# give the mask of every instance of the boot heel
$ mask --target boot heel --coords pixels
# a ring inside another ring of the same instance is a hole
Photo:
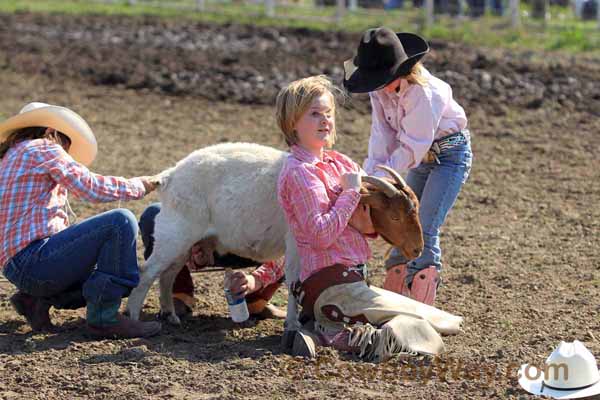
[[[399,264],[388,269],[386,277],[383,286],[384,289],[400,294],[407,297],[411,297],[411,292],[406,283],[406,278],[408,274],[408,269],[407,264]]]
[[[435,266],[430,266],[416,273],[411,286],[411,294],[414,300],[430,305],[433,305],[435,301],[437,289],[440,281],[439,275]]]

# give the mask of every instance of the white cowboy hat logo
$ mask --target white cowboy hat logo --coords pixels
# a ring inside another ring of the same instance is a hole
[[[547,359],[543,370],[527,364],[522,365],[519,371],[519,383],[521,387],[530,393],[537,395],[541,395],[557,399],[572,399],[593,396],[600,393],[600,374],[593,354],[580,342],[576,340],[571,343],[561,342]]]
[[[97,153],[97,145],[95,137],[91,129],[84,119],[68,108],[37,102],[32,102],[23,107],[19,114],[8,119],[0,124],[0,142],[6,140],[10,134],[16,130],[29,127],[45,127],[52,128],[68,136],[71,141],[69,153],[75,160],[87,166],[91,164],[95,158]]]

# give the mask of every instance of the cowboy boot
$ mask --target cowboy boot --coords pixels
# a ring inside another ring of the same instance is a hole
[[[145,322],[137,320],[133,320],[119,314],[120,301],[115,301],[97,304],[87,303],[87,314],[86,318],[88,331],[91,336],[98,338],[125,338],[148,337],[153,336],[159,333],[161,329],[161,324],[155,321]]]
[[[333,334],[322,334],[321,338],[325,346],[329,346],[334,348],[339,351],[355,352],[359,349],[355,346],[351,346],[350,343],[351,329],[346,328],[342,330]]]
[[[411,297],[411,291],[406,283],[406,278],[408,274],[408,268],[407,264],[398,264],[388,269],[383,285],[384,289],[397,293],[407,297]]]
[[[435,266],[431,266],[419,271],[414,275],[410,290],[411,297],[415,300],[429,305],[433,305],[436,297],[436,293],[440,280],[439,275]]]
[[[295,335],[292,351],[292,355],[310,358],[316,357],[316,348],[319,346],[323,346],[332,347],[338,351],[353,352],[358,352],[360,348],[350,344],[351,329],[346,328],[338,332],[328,334],[315,332],[307,329],[302,329]]]
[[[25,317],[28,323],[31,327],[33,331],[52,331],[55,327],[50,320],[49,313],[50,305],[41,298],[36,297],[23,293],[19,292],[11,296],[10,301],[17,313]]]

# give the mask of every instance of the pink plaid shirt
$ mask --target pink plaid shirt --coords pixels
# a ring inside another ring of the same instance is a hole
[[[324,151],[322,161],[301,146],[291,146],[291,153],[280,174],[278,184],[278,200],[283,209],[287,221],[296,239],[301,263],[300,280],[303,281],[318,270],[336,264],[351,266],[366,262],[371,254],[366,238],[362,233],[347,224],[360,201],[360,193],[353,189],[343,190],[339,184],[340,177],[345,173],[360,173],[360,166],[347,157],[335,151]]]
[[[267,262],[263,264],[251,273],[255,278],[261,282],[263,288],[267,286],[280,280],[284,275],[284,257],[280,257],[278,260],[272,261]]]
[[[91,172],[84,166],[76,162],[60,145],[44,139],[22,141],[11,148],[0,161],[0,267],[4,266],[13,256],[32,242],[55,234],[65,229],[69,224],[68,215],[66,211],[67,193],[69,191],[79,198],[98,203],[118,200],[139,199],[145,195],[145,190],[140,178],[129,179],[98,175]]]

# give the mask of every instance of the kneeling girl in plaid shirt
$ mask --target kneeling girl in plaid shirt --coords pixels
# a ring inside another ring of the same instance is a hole
[[[95,174],[87,168],[96,156],[97,148],[95,137],[86,122],[77,114],[66,108],[40,103],[30,103],[17,115],[0,124],[0,267],[5,277],[17,287],[18,292],[10,299],[16,310],[27,319],[33,330],[48,330],[53,328],[49,315],[49,308],[76,308],[87,306],[87,325],[92,334],[103,337],[133,337],[154,335],[160,331],[160,323],[133,321],[118,314],[121,301],[138,283],[139,276],[136,252],[137,223],[134,215],[127,209],[117,209],[97,215],[70,226],[67,212],[69,208],[67,197],[69,192],[78,198],[94,203],[139,199],[155,188],[154,180],[148,176],[129,179]]]

